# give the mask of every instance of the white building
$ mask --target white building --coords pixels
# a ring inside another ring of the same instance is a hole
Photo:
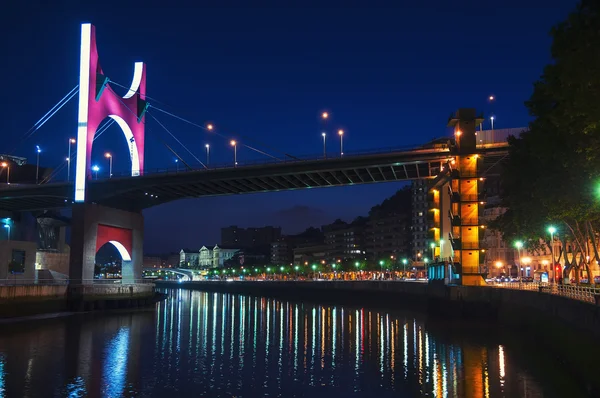
[[[197,252],[186,252],[183,248],[180,252],[180,265],[191,268],[198,268],[203,269],[210,268],[223,267],[225,262],[233,257],[239,250],[234,248],[222,248],[216,245],[211,249],[204,246]]]

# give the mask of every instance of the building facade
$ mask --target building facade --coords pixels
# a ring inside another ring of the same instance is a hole
[[[204,246],[198,251],[181,250],[180,252],[179,263],[181,267],[198,269],[202,269],[223,267],[226,261],[231,259],[240,250],[235,248],[221,247],[217,245],[210,249]]]
[[[403,257],[408,256],[411,252],[411,232],[410,217],[407,211],[403,213],[395,214],[379,217],[370,217],[367,228],[367,232],[366,253],[368,253],[369,257],[376,261],[392,256],[397,257]]]
[[[412,221],[411,225],[412,241],[412,256],[413,260],[417,260],[422,257],[427,257],[430,252],[430,245],[432,241],[429,237],[428,231],[431,227],[428,215],[429,208],[428,191],[428,181],[424,179],[418,179],[411,182],[411,199]]]
[[[293,263],[300,266],[305,265],[320,264],[324,264],[328,261],[327,253],[329,249],[328,245],[321,244],[319,245],[301,245],[297,247],[293,250]]]
[[[336,220],[336,222],[322,227],[324,235],[325,244],[327,248],[326,255],[326,259],[331,260],[335,260],[352,259],[362,257],[365,250],[365,238],[366,222],[348,224],[340,220]]]

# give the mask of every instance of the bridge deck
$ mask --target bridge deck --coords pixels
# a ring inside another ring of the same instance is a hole
[[[444,163],[452,156],[448,148],[432,148],[340,157],[331,159],[291,161],[216,169],[170,172],[133,177],[114,177],[109,179],[91,180],[87,182],[87,201],[125,210],[136,211],[179,199],[212,196],[340,186],[384,182],[394,182],[436,177]],[[24,185],[14,184],[0,188],[0,210],[17,211],[29,211],[70,207],[72,203],[73,183],[50,183],[42,185]],[[483,171],[494,165],[499,159],[507,154],[507,144],[478,149],[484,160]]]

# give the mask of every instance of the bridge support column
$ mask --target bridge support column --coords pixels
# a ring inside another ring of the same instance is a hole
[[[94,272],[95,258],[98,251],[104,244],[112,244],[118,251],[122,258],[122,283],[131,283],[136,279],[141,279],[142,275],[143,249],[143,230],[144,224],[142,214],[120,210],[89,203],[74,203],[72,211],[71,250],[70,256],[69,275],[71,283],[77,284],[84,283],[91,283],[94,278]]]

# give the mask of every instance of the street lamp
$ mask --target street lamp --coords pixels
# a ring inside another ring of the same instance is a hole
[[[494,130],[494,123],[495,117],[493,116],[490,117],[491,123],[491,130]]]
[[[516,247],[518,251],[518,255],[519,265],[517,271],[519,271],[519,269],[521,266],[521,250],[523,247],[523,242],[521,241],[516,241],[515,243],[515,247]]]
[[[210,146],[209,144],[205,144],[206,152],[206,163],[207,167],[209,165],[210,153]]]
[[[402,258],[403,268],[404,268],[403,273],[406,278],[406,266],[408,261],[405,257],[403,260]]]
[[[435,250],[434,252],[435,247],[435,243],[433,242],[431,242],[430,245],[432,257],[433,262],[435,259]]]
[[[105,157],[108,158],[109,162],[109,178],[113,177],[112,176],[112,164],[113,158],[111,154],[107,152],[106,154],[105,152]]]
[[[8,241],[12,240],[11,239],[11,228],[10,224],[4,224],[4,228],[8,229],[7,230],[7,233]]]
[[[39,146],[36,145],[36,154],[37,158],[36,165],[36,185],[39,181],[39,162],[41,150]]]
[[[76,143],[76,141],[74,138],[70,138],[68,144],[68,155],[67,160],[68,164],[67,175],[67,181],[71,180],[70,179],[70,171],[71,153],[71,149],[72,145]]]
[[[326,133],[324,132],[322,132],[323,142],[323,150],[324,158],[326,158]]]
[[[556,283],[556,270],[555,266],[554,247],[554,234],[555,232],[556,234],[557,230],[554,226],[548,226],[548,231],[551,235],[551,255],[552,259],[553,279],[553,283]]]
[[[237,142],[235,140],[231,140],[230,143],[230,145],[234,147],[234,167],[238,166],[237,165]]]
[[[7,169],[7,185],[11,184],[10,183],[10,167],[7,162],[3,162],[1,165],[2,167]]]
[[[211,131],[215,128],[214,127],[213,125],[209,123],[208,125],[207,123],[207,130]]]
[[[176,164],[176,170],[178,173],[179,169],[179,165],[178,167],[179,159],[175,159],[174,161]]]
[[[339,131],[338,129],[338,134],[340,137],[340,156],[343,156],[343,138],[344,132],[341,128]]]
[[[98,172],[100,168],[98,167],[100,166],[94,165],[92,168],[92,169],[95,173],[95,175],[96,181],[98,178]]]

